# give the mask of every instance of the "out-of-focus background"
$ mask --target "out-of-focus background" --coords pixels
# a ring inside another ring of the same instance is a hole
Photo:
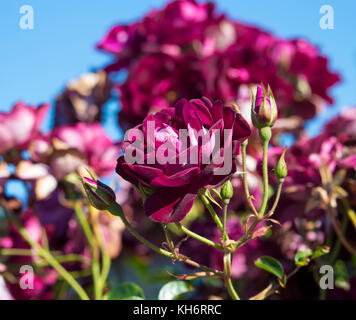
[[[52,101],[53,97],[62,89],[67,82],[92,69],[96,69],[109,62],[111,58],[94,48],[100,38],[116,23],[129,23],[137,20],[152,8],[160,8],[168,1],[162,0],[145,0],[123,1],[114,0],[92,1],[64,1],[58,2],[39,0],[26,1],[16,0],[6,0],[1,3],[0,18],[0,39],[1,43],[0,58],[0,111],[8,111],[19,98],[33,104]],[[335,99],[335,106],[327,109],[305,125],[311,135],[317,134],[325,122],[339,113],[342,107],[354,104],[356,100],[356,43],[354,33],[356,22],[354,18],[355,4],[354,0],[330,0],[296,1],[263,0],[249,1],[219,0],[215,2],[220,12],[226,13],[229,17],[261,28],[283,38],[304,38],[320,48],[322,54],[329,57],[330,68],[342,74],[342,82],[332,89],[331,94]],[[27,4],[34,8],[34,30],[23,30],[19,27],[20,7]],[[116,140],[120,134],[115,124],[113,113],[117,112],[118,103],[109,103],[106,108],[105,127],[108,133]],[[334,10],[334,29],[321,30],[319,23],[321,17],[320,8],[324,5],[331,5]],[[46,126],[50,124],[51,118],[46,121]]]
[[[158,289],[174,275],[183,279],[192,270],[154,254],[130,235],[120,218],[90,206],[81,182],[84,168],[88,168],[113,189],[126,217],[138,232],[162,248],[166,246],[160,223],[153,222],[147,203],[151,201],[161,209],[158,199],[166,199],[165,192],[173,193],[170,187],[147,184],[147,192],[165,191],[148,197],[143,211],[142,196],[130,183],[132,179],[120,170],[123,132],[143,121],[147,115],[175,105],[176,100],[206,97],[221,100],[226,106],[236,102],[247,121],[251,121],[251,92],[260,83],[271,86],[278,105],[278,118],[273,127],[273,137],[268,150],[271,198],[279,195],[273,171],[285,145],[289,146],[286,155],[288,172],[274,217],[282,225],[252,235],[236,253],[232,262],[232,276],[243,298],[253,296],[270,282],[271,276],[255,266],[256,259],[269,254],[280,261],[287,275],[299,271],[277,299],[356,299],[356,170],[356,43],[354,39],[355,21],[353,17],[356,6],[353,0],[335,1],[253,1],[219,0],[210,2],[197,0],[69,1],[55,2],[6,0],[0,6],[0,199],[0,281],[0,300],[5,294],[15,299],[76,299],[75,292],[32,249],[33,245],[22,235],[30,232],[39,245],[49,249],[78,280],[91,298],[101,299],[123,282],[132,281],[143,287],[147,298],[157,298]],[[222,270],[222,253],[185,237],[172,223],[168,230],[181,253],[211,268]],[[262,198],[262,149],[256,128],[252,128],[247,149],[248,186],[255,205],[260,206]],[[241,177],[237,174],[231,177],[235,195],[229,205],[227,230],[235,241],[246,235],[243,224],[250,211],[243,198]],[[219,243],[220,232],[198,199],[182,223],[193,231]],[[227,298],[221,279],[196,279],[191,297],[203,299]],[[30,263],[35,269],[35,292],[19,286],[18,267]],[[320,267],[328,264],[335,269],[335,290],[329,292],[320,286]],[[34,28],[23,30],[24,5],[33,10]],[[321,23],[326,5],[333,18],[331,29],[323,29]],[[98,286],[95,263],[101,267],[102,287]],[[99,248],[103,259],[98,263],[95,253]],[[84,233],[86,221],[94,232]],[[243,168],[239,156],[237,172]],[[172,204],[171,211],[182,205]],[[18,227],[10,220],[19,219]]]

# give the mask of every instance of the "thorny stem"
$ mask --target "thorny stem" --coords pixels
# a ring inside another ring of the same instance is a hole
[[[201,193],[199,194],[200,198],[205,206],[208,210],[216,224],[222,233],[223,233],[223,225],[220,219],[215,211],[207,198],[204,194]]]
[[[261,219],[260,218],[256,218],[252,225],[249,228],[245,234],[237,241],[237,245],[236,248],[238,248],[242,246],[248,242],[249,241],[253,231],[261,221]]]
[[[255,220],[244,235],[237,241],[237,248],[241,247],[249,241],[253,231],[262,220],[263,218],[259,216],[258,215],[255,219]],[[276,210],[278,204],[282,189],[283,181],[282,182],[278,184],[277,192],[274,201],[273,205],[270,211],[268,212],[273,213],[275,209]]]
[[[240,300],[240,298],[236,292],[232,283],[231,276],[231,252],[225,252],[223,260],[224,264],[224,274],[223,272],[225,286],[229,294],[233,300]],[[207,208],[220,230],[222,234],[222,240],[225,241],[229,239],[228,235],[226,232],[227,204],[224,205],[223,223],[222,224],[217,214],[211,205],[208,199],[202,194],[199,194],[204,204]]]
[[[225,251],[224,250],[221,245],[214,242],[200,235],[195,233],[184,226],[180,223],[179,223],[174,224],[178,227],[178,229],[185,233],[187,235],[210,246],[211,246],[221,251]]]
[[[164,232],[168,247],[174,256],[176,260],[177,258],[177,254],[175,248],[175,246],[169,234],[168,227],[167,229],[167,224],[163,223],[161,224]]]
[[[138,240],[157,253],[161,254],[169,258],[178,260],[186,263],[196,268],[198,268],[208,273],[223,276],[223,272],[209,268],[196,262],[185,256],[180,254],[175,257],[173,253],[158,247],[147,240],[138,233],[135,230],[130,224],[123,213],[121,208],[116,202],[107,210],[112,214],[120,217],[125,225],[127,230]]]

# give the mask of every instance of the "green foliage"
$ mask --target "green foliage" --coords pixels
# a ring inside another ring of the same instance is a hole
[[[324,246],[320,247],[314,251],[308,248],[308,249],[302,251],[298,251],[295,256],[295,262],[296,266],[307,266],[313,258],[314,259],[315,259],[327,254],[330,252],[330,248],[327,246]]]
[[[124,282],[112,290],[106,295],[106,299],[109,300],[144,300],[144,294],[143,289],[136,284],[132,282]]]
[[[322,246],[324,247],[321,247],[314,251],[311,258],[314,259],[315,259],[321,256],[328,254],[330,251],[330,247],[326,246]]]
[[[279,261],[272,257],[268,256],[263,256],[258,259],[254,262],[257,267],[262,269],[273,274],[280,279],[282,279],[284,274],[284,270],[282,265]]]
[[[350,289],[349,276],[345,262],[341,260],[339,260],[335,263],[334,267],[335,277],[335,286],[339,288],[341,288],[345,290],[349,290]]]
[[[295,256],[295,264],[298,266],[306,266],[308,265],[310,261],[310,257],[311,257],[313,253],[312,250],[308,249],[303,251],[298,251]]]
[[[161,300],[177,300],[182,299],[182,297],[186,294],[190,292],[194,289],[190,284],[189,282],[180,280],[178,281],[172,281],[167,283],[163,286],[159,292],[158,299]]]

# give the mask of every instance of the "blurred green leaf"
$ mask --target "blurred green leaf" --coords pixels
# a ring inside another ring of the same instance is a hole
[[[313,252],[309,249],[302,251],[298,251],[295,256],[295,264],[298,266],[306,266],[308,265],[310,261],[310,257],[312,256]]]
[[[106,298],[108,300],[144,300],[144,294],[143,289],[136,284],[132,282],[126,282],[121,284],[117,287],[107,293]]]
[[[254,262],[257,267],[262,269],[273,274],[279,278],[280,279],[282,279],[284,272],[283,266],[282,265],[279,261],[272,257],[268,256],[263,256],[258,259]]]
[[[321,247],[314,251],[311,258],[314,259],[315,259],[321,256],[328,254],[330,251],[330,247],[326,246],[322,246],[324,247]]]
[[[188,282],[179,280],[180,281],[172,281],[167,283],[160,289],[158,297],[159,300],[177,300],[181,299],[183,295],[193,290],[194,289]]]
[[[130,268],[135,271],[138,275],[144,279],[148,279],[149,277],[149,270],[147,261],[144,260],[139,257],[133,255],[129,255],[126,257],[125,258],[128,263]]]
[[[347,291],[350,289],[349,277],[348,273],[347,268],[344,261],[340,260],[339,260],[335,263],[334,267],[335,281],[335,286],[339,288],[343,289]]]
[[[356,269],[356,255],[353,255],[351,258],[351,262],[352,266]]]

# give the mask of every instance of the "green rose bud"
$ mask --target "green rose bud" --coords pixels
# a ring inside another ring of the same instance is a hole
[[[287,166],[285,160],[285,153],[287,149],[287,147],[285,147],[280,158],[277,163],[275,169],[275,175],[279,183],[282,183],[284,180],[288,173]]]
[[[233,196],[233,188],[232,184],[230,180],[228,180],[222,185],[220,193],[222,199],[224,203],[224,204],[228,204]]]
[[[90,204],[94,207],[99,210],[105,210],[109,209],[111,205],[115,202],[116,197],[114,191],[109,187],[97,180],[91,179],[83,176],[82,180],[84,189],[88,197]]]

